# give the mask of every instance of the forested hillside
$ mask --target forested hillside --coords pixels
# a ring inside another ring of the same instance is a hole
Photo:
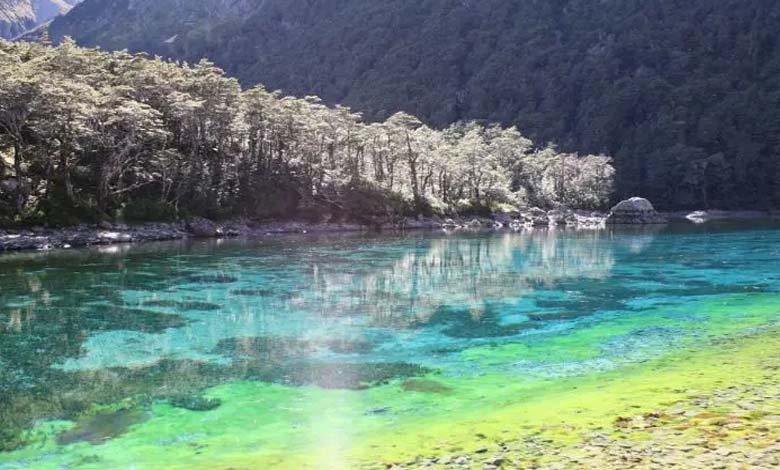
[[[79,0],[0,0],[0,38],[10,39],[15,37],[36,26],[70,10]]]
[[[363,112],[369,120],[383,120],[400,110],[419,116],[427,124],[441,128],[459,120],[480,119],[518,126],[537,142],[557,142],[562,149],[613,155],[618,172],[618,196],[641,194],[665,208],[720,208],[780,206],[780,27],[780,4],[774,0],[481,0],[205,0],[197,3],[168,0],[88,0],[70,14],[54,22],[51,30],[55,39],[71,34],[80,44],[145,51],[195,61],[206,55],[247,86],[260,83],[298,95],[316,94],[329,103],[343,103]]]
[[[434,213],[475,213],[525,206],[599,208],[609,203],[614,171],[607,156],[562,154],[549,147],[537,148],[515,128],[464,122],[436,131],[407,113],[397,113],[382,122],[366,123],[347,107],[325,107],[317,97],[288,98],[259,86],[242,91],[239,83],[205,60],[192,66],[121,52],[110,53],[78,47],[68,39],[56,48],[34,43],[0,41],[0,183],[0,225],[65,224],[103,220],[143,221],[172,219],[187,216],[273,218],[297,217],[332,220],[383,221],[405,214]]]

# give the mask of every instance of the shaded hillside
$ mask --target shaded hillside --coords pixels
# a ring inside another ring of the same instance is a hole
[[[780,4],[771,0],[619,0],[590,1],[580,0],[206,0],[196,4],[174,0],[87,0],[67,16],[53,22],[52,36],[72,35],[81,44],[150,52],[193,61],[206,55],[247,86],[258,82],[298,95],[317,94],[330,103],[341,102],[363,112],[369,119],[384,119],[399,109],[409,112],[438,127],[463,119],[483,119],[516,125],[539,142],[555,141],[564,149],[611,154],[618,168],[618,195],[639,194],[650,197],[662,207],[763,207],[780,205],[780,50],[778,46]]]

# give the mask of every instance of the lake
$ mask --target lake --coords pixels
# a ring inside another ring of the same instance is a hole
[[[0,469],[297,468],[388,468],[397,463],[412,467],[439,454],[510,452],[509,443],[544,435],[541,445],[567,446],[614,423],[615,416],[669,406],[698,392],[757,382],[773,357],[780,311],[780,224],[769,222],[715,223],[585,231],[547,230],[268,237],[255,240],[198,241],[0,255]]]

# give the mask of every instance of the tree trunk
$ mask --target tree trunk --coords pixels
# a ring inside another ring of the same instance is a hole
[[[70,173],[68,166],[68,161],[66,153],[61,149],[60,162],[59,161],[61,175],[65,190],[66,201],[69,205],[74,199],[74,193],[73,186]]]
[[[409,166],[410,174],[410,182],[412,187],[413,197],[415,204],[418,204],[420,201],[420,197],[418,180],[417,163],[417,157],[414,153],[412,149],[411,143],[411,139],[407,131],[406,137],[407,145],[407,158]]]
[[[15,201],[15,206],[17,214],[21,214],[22,211],[26,202],[24,183],[22,172],[23,149],[21,143],[15,140],[14,145],[14,168],[17,185]]]

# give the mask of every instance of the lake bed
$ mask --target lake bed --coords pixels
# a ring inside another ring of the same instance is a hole
[[[780,275],[780,226],[775,222],[743,222],[576,231],[554,230],[290,236],[243,240],[177,242],[46,253],[24,253],[0,257],[0,424],[0,468],[323,468],[450,467],[482,468],[518,465],[565,468],[584,462],[595,468],[650,465],[657,456],[674,458],[677,447],[692,447],[680,455],[700,455],[702,469],[712,459],[771,459],[780,429],[775,366],[779,367]],[[659,453],[659,444],[675,447]],[[741,448],[759,449],[749,456]]]

